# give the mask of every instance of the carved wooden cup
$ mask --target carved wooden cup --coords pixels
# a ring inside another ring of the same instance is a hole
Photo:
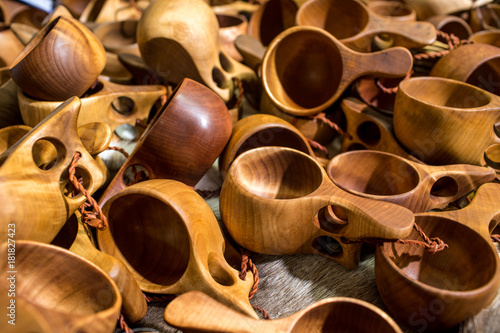
[[[68,17],[60,16],[43,27],[27,45],[10,67],[9,71],[13,79],[24,92],[32,97],[42,100],[62,101],[74,96],[82,96],[93,84],[105,66],[106,60],[105,50],[100,42],[90,30],[77,20]]]
[[[465,83],[450,79],[434,77],[415,77],[401,82],[396,96],[394,115],[394,129],[396,137],[409,152],[424,162],[436,165],[459,163],[463,164],[486,165],[484,158],[484,151],[492,145],[500,142],[496,125],[500,122],[500,97],[487,91]]]
[[[247,151],[234,160],[224,181],[220,196],[220,205],[221,217],[229,233],[238,244],[254,252],[277,255],[282,254],[311,253],[323,255],[349,268],[356,268],[359,261],[359,252],[361,244],[344,244],[340,238],[354,239],[372,237],[387,239],[397,239],[407,236],[413,226],[413,214],[406,208],[389,203],[368,199],[353,195],[339,188],[331,182],[321,165],[312,157],[294,149],[282,147],[262,147]]]
[[[426,233],[441,238],[449,247],[435,254],[427,253],[421,248],[403,244],[394,244],[386,243],[377,247],[375,261],[375,274],[378,289],[384,302],[393,314],[414,329],[443,330],[457,325],[462,321],[478,312],[493,300],[500,284],[500,264],[497,251],[490,238],[490,233],[499,222],[500,210],[499,202],[500,184],[489,183],[481,186],[468,206],[460,210],[415,214],[415,221]],[[414,230],[407,239],[417,239],[421,236]]]
[[[45,322],[52,332],[78,333],[77,332],[93,333],[97,332],[112,333],[117,323],[122,300],[119,292],[113,280],[94,264],[73,253],[59,247],[38,242],[15,240],[15,268],[14,281],[9,273],[12,269],[8,265],[8,261],[4,260],[0,262],[1,274],[0,291],[7,294],[11,283],[15,283],[15,298],[32,307],[44,320],[38,324]],[[13,248],[5,241],[0,247],[3,253],[8,253],[8,249]],[[16,319],[21,322],[27,318],[20,317]],[[20,333],[29,331],[16,331]]]
[[[162,294],[179,294],[191,290],[199,290],[244,314],[258,318],[249,302],[248,296],[253,284],[253,276],[248,276],[245,282],[239,278],[239,272],[231,267],[224,259],[225,241],[215,216],[206,202],[193,190],[184,184],[173,180],[157,179],[135,184],[121,191],[108,200],[102,210],[108,218],[109,226],[107,230],[98,233],[98,242],[102,251],[122,260],[129,269],[143,291]]]
[[[345,46],[334,37],[325,31],[315,27],[300,26],[288,29],[276,37],[269,46],[262,62],[262,81],[265,92],[278,109],[286,113],[298,116],[306,116],[318,114],[333,104],[353,81],[359,77],[369,75],[380,77],[404,77],[411,68],[413,63],[411,55],[407,49],[401,47],[397,47],[374,53],[358,53]]]
[[[432,166],[412,161],[396,155],[380,151],[366,150],[359,150],[338,154],[330,161],[327,167],[327,172],[331,180],[339,187],[354,194],[373,199],[391,202],[404,206],[414,212],[423,212],[438,208],[444,208],[450,203],[471,192],[484,183],[495,180],[495,172],[492,168],[463,164],[459,164],[440,166]]]

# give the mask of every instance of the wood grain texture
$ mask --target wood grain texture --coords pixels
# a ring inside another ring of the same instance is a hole
[[[500,48],[490,45],[478,43],[480,44],[472,44],[464,45],[454,50],[440,59],[433,67],[429,75],[439,77],[448,78],[468,83],[500,96],[500,90],[497,83],[500,79]]]
[[[314,153],[307,140],[296,128],[289,123],[275,116],[263,114],[254,114],[239,120],[234,127],[229,141],[220,156],[218,161],[220,174],[224,177],[235,158],[247,150],[265,146],[279,146],[293,148],[303,152],[315,158]]]
[[[74,19],[60,16],[42,28],[38,34],[29,42],[10,67],[10,73],[13,79],[24,92],[36,99],[58,101],[65,100],[73,96],[82,96],[94,82],[105,66],[105,51],[102,45],[92,32],[81,23]]]
[[[13,125],[0,129],[0,155],[17,142],[33,128],[25,125]]]
[[[472,34],[469,38],[469,41],[476,43],[488,44],[493,46],[500,47],[500,31],[498,30],[484,30]]]
[[[357,267],[361,243],[353,244],[344,244],[340,238],[354,239],[370,237],[389,239],[397,239],[408,235],[413,225],[413,215],[408,209],[389,203],[362,198],[342,190],[331,182],[323,168],[311,157],[294,149],[282,147],[263,147],[250,150],[240,155],[232,164],[222,186],[220,197],[221,218],[229,233],[236,242],[245,248],[258,253],[267,254],[286,254],[313,253],[328,257],[351,269]]]
[[[458,163],[478,165],[484,165],[484,150],[495,143],[500,143],[500,139],[496,133],[495,125],[500,121],[500,98],[495,95],[474,86],[450,79],[434,77],[419,77],[402,81],[397,92],[394,111],[394,129],[396,137],[410,153],[426,163],[437,165]]]
[[[258,9],[254,12],[250,18],[248,28],[248,35],[260,41],[264,46],[268,46],[276,36],[287,29],[296,25],[295,20],[298,9],[297,4],[292,0],[270,0],[260,4]]]
[[[15,245],[16,253],[16,265],[17,271],[15,275],[16,295],[16,304],[18,299],[35,308],[36,312],[44,319],[51,332],[67,332],[72,333],[81,332],[92,333],[97,332],[112,333],[119,316],[122,298],[113,280],[94,264],[69,251],[56,246],[30,241],[17,240]],[[0,263],[2,269],[0,287],[5,294],[9,288],[9,270],[6,259]],[[5,241],[0,247],[7,254],[8,245]],[[18,316],[18,322],[24,319]]]
[[[51,243],[66,249],[77,255],[90,261],[103,270],[115,283],[122,297],[122,304],[121,311],[128,323],[134,323],[144,318],[147,310],[147,304],[143,294],[140,288],[128,269],[122,261],[97,249],[96,244],[91,231],[81,220],[81,216],[79,212],[75,212],[69,219]]]
[[[9,66],[14,62],[17,57],[22,51],[24,49],[24,45],[9,27],[5,29],[0,31],[0,44],[3,46],[0,49],[0,67],[4,67]]]
[[[410,48],[421,47],[432,43],[436,38],[436,32],[434,27],[431,23],[418,21],[414,22],[402,22],[384,17],[373,13],[360,1],[356,0],[309,0],[300,7],[296,19],[298,25],[307,26],[313,26],[324,29],[338,39],[345,45],[354,50],[362,52],[369,52],[371,48],[371,43],[373,38],[381,33],[388,34],[394,41],[394,45]]]
[[[276,320],[257,320],[243,316],[202,293],[196,291],[192,291],[179,296],[166,307],[164,318],[170,324],[181,329],[185,332],[235,332],[248,333],[267,332],[272,333],[325,332],[354,332],[358,333],[367,332],[402,332],[398,325],[383,311],[369,303],[352,298],[345,297],[329,298],[321,300],[290,316]],[[191,311],[185,311],[188,307]],[[358,320],[361,316],[363,321]]]
[[[219,26],[215,14],[210,7],[202,0],[161,0],[153,2],[142,15],[137,30],[137,40],[142,57],[145,63],[157,73],[164,81],[177,85],[186,77],[205,84],[219,95],[226,103],[233,98],[234,88],[233,77],[253,85],[258,81],[254,71],[231,58],[222,47],[219,41]]]
[[[494,180],[496,175],[495,169],[465,164],[458,164],[439,166],[424,165],[387,152],[368,150],[359,150],[339,154],[331,159],[327,167],[327,172],[331,180],[339,187],[354,194],[368,198],[392,202],[403,206],[414,212],[423,212],[438,208],[444,209],[450,202],[455,201],[474,190],[483,184]]]
[[[20,140],[5,151],[0,156],[0,197],[2,197],[0,219],[4,229],[0,231],[0,240],[7,241],[7,223],[15,223],[17,227],[16,238],[20,240],[24,239],[35,240],[42,242],[50,242],[71,215],[86,199],[82,194],[72,197],[69,192],[68,186],[69,182],[67,170],[76,152],[80,152],[82,156],[75,171],[83,178],[84,187],[92,194],[103,184],[105,179],[101,167],[87,151],[78,138],[77,127],[77,119],[81,104],[78,98],[72,98],[62,104]]]
[[[346,138],[342,141],[341,152],[366,149],[387,152],[393,154],[418,162],[418,160],[403,149],[395,138],[393,130],[392,118],[382,114],[358,99],[353,97],[347,97],[341,101],[341,107],[346,119],[347,126],[346,131],[353,138]]]
[[[186,78],[176,89],[170,98],[160,111],[158,111],[132,152],[106,190],[99,201],[101,205],[113,194],[126,187],[123,176],[128,167],[135,165],[142,165],[147,171],[149,179],[165,178],[178,180],[190,186],[194,186],[208,170],[220,154],[230,138],[232,127],[232,123],[227,108],[221,99],[212,91],[204,85]]]
[[[360,53],[349,49],[327,32],[319,28],[308,26],[301,26],[288,29],[276,37],[268,47],[262,63],[262,81],[265,92],[278,109],[289,114],[300,116],[306,116],[318,114],[333,104],[353,81],[362,76],[371,75],[379,77],[404,77],[411,68],[413,63],[411,55],[407,49],[399,47],[372,53]]]
[[[376,248],[375,269],[377,285],[382,298],[389,309],[396,317],[404,322],[431,330],[443,330],[454,326],[477,313],[494,299],[500,284],[500,266],[498,254],[489,236],[491,231],[498,224],[500,189],[500,184],[489,183],[480,187],[471,203],[461,210],[415,214],[416,223],[429,235],[441,238],[450,247],[436,254],[425,253],[420,248],[407,245],[387,243]],[[417,232],[412,232],[408,239],[419,239]]]
[[[78,126],[82,126],[89,123],[102,122],[110,126],[113,131],[119,126],[123,124],[135,125],[137,119],[147,120],[151,109],[161,96],[166,95],[166,87],[161,85],[122,85],[103,80],[99,80],[96,91],[93,93],[80,99],[82,104],[80,115],[78,119]],[[22,118],[24,123],[30,126],[35,126],[55,108],[62,102],[58,101],[47,101],[30,98],[20,89],[18,93],[19,106]]]
[[[213,297],[224,304],[251,317],[258,318],[247,299],[253,283],[253,275],[248,275],[245,281],[241,280],[238,272],[229,265],[224,257],[225,241],[215,216],[204,200],[192,189],[178,181],[162,179],[156,179],[135,184],[121,191],[109,199],[103,207],[103,212],[108,218],[110,227],[106,230],[98,233],[98,242],[101,250],[122,260],[127,266],[143,291],[162,294],[179,294],[191,290],[199,290]]]
[[[19,87],[9,78],[4,84],[0,86],[0,100],[2,101],[0,104],[0,128],[2,128],[14,125],[20,125],[24,124],[21,115],[17,96],[18,96]]]
[[[21,23],[29,25],[38,29],[42,27],[42,23],[47,13],[41,10],[26,4],[13,0],[0,0],[0,12],[2,13],[3,21],[8,25],[15,23]]]

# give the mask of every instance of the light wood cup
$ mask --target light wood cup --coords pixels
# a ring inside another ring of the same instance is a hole
[[[228,264],[224,257],[225,241],[215,216],[206,202],[192,189],[179,181],[161,179],[142,182],[131,186],[121,191],[109,199],[103,207],[103,212],[108,218],[110,228],[98,233],[98,242],[102,251],[122,260],[129,269],[143,291],[161,294],[178,294],[193,290],[203,291],[219,301],[248,316],[258,318],[248,300],[248,296],[253,284],[253,276],[249,275],[244,282],[238,277],[239,273]]]
[[[413,214],[406,208],[397,205],[359,197],[342,190],[332,183],[319,163],[310,156],[294,149],[283,147],[262,147],[247,151],[234,160],[224,180],[220,196],[220,208],[222,220],[232,238],[239,244],[248,250],[264,254],[276,255],[306,253],[323,255],[351,269],[356,268],[359,261],[361,243],[345,244],[341,238],[354,239],[371,237],[387,239],[398,239],[409,234],[413,226]]]

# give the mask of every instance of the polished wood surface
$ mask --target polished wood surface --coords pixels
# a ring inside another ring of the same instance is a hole
[[[216,14],[217,19],[219,26],[219,34],[220,42],[222,46],[231,57],[236,61],[241,62],[243,58],[236,48],[234,43],[236,38],[241,35],[246,35],[248,27],[248,21],[245,16],[241,15]]]
[[[219,165],[219,171],[224,178],[235,158],[246,151],[252,149],[265,146],[279,146],[293,148],[315,157],[314,153],[307,140],[293,125],[275,116],[263,114],[255,114],[244,118],[238,121],[234,127],[229,141],[220,156],[218,161]]]
[[[221,99],[212,91],[204,85],[186,78],[176,89],[165,105],[157,113],[139,140],[129,157],[122,166],[100,199],[101,206],[112,195],[125,187],[124,174],[128,168],[134,165],[139,165],[145,168],[149,179],[165,178],[178,180],[194,187],[212,165],[225,147],[231,135],[232,123],[227,108]]]
[[[29,42],[10,67],[10,73],[13,79],[24,92],[34,98],[45,100],[60,101],[75,96],[80,97],[95,81],[105,65],[105,52],[102,45],[91,31],[75,19],[60,16],[42,28],[38,34]]]
[[[66,332],[75,333],[79,332],[92,333],[98,332],[109,333],[113,332],[119,315],[122,300],[119,292],[113,280],[94,264],[66,250],[56,246],[30,241],[15,240],[15,265],[17,270],[15,274],[15,299],[25,302],[28,306],[32,306],[50,328],[50,332]],[[0,262],[1,274],[0,288],[3,294],[9,289],[9,279],[7,260]],[[5,241],[0,248],[5,254],[10,247]],[[22,322],[24,318],[18,317],[16,321]],[[11,326],[5,323],[2,327]],[[40,321],[38,326],[43,325]]]
[[[33,128],[25,125],[13,125],[0,129],[0,155],[17,142]]]
[[[353,195],[339,188],[331,182],[321,165],[311,157],[294,149],[282,147],[262,147],[247,151],[234,160],[224,180],[220,196],[220,204],[221,218],[229,233],[236,242],[245,248],[258,253],[275,255],[305,253],[312,253],[325,256],[351,269],[357,267],[361,243],[353,244],[344,244],[340,238],[355,239],[371,237],[389,239],[396,239],[407,236],[413,227],[413,214],[406,208],[390,203],[368,199]]]
[[[103,80],[99,80],[97,85],[91,94],[81,98],[82,107],[78,121],[79,126],[96,122],[103,122],[110,126],[113,131],[119,126],[123,124],[135,125],[137,119],[146,120],[152,108],[161,97],[166,94],[166,87],[161,85],[126,85],[118,84]],[[47,101],[30,98],[20,89],[18,93],[19,106],[24,124],[31,126],[35,126],[55,108],[62,101]]]
[[[82,222],[80,213],[76,212],[69,219],[54,239],[51,244],[65,248],[81,257],[86,259],[93,263],[104,271],[115,283],[122,297],[122,308],[121,312],[129,323],[134,323],[142,319],[146,314],[147,308],[147,304],[143,294],[140,288],[128,269],[122,261],[97,249],[91,230]]]
[[[300,7],[296,18],[298,25],[307,26],[314,26],[323,29],[327,31],[351,49],[363,52],[370,51],[372,39],[377,35],[384,33],[390,35],[393,40],[395,45],[411,48],[421,47],[432,43],[436,38],[436,32],[434,26],[427,22],[421,22],[399,21],[380,16],[371,12],[361,1],[355,0],[309,0]]]
[[[109,229],[98,233],[98,242],[102,251],[116,257],[125,263],[143,291],[162,294],[178,294],[193,290],[199,290],[238,311],[252,317],[258,318],[249,302],[248,296],[253,284],[253,276],[249,275],[244,282],[239,277],[239,272],[231,267],[224,258],[225,241],[215,216],[208,205],[195,191],[184,184],[174,180],[158,179],[135,184],[121,191],[109,199],[103,207],[103,212],[108,217]]]
[[[300,26],[288,29],[276,37],[268,47],[262,63],[262,79],[264,90],[274,104],[282,111],[292,115],[301,116],[315,115],[332,105],[352,82],[359,77],[367,75],[373,75],[379,77],[404,77],[411,68],[413,63],[410,52],[406,48],[398,47],[373,53],[360,53],[349,49],[327,32],[319,28],[306,26]]]
[[[9,66],[14,62],[17,57],[22,51],[24,49],[24,45],[10,28],[6,28],[8,29],[0,30],[0,44],[3,46],[0,49],[0,67],[4,67]]]
[[[140,53],[136,38],[138,19],[134,20],[130,19],[129,20],[108,22],[104,22],[97,25],[92,29],[97,38],[100,40],[106,51],[117,54],[122,53],[129,53],[140,56]]]
[[[354,332],[358,333],[367,332],[387,332],[401,333],[399,326],[385,313],[377,307],[367,302],[347,297],[328,298],[314,303],[302,310],[290,316],[275,320],[257,320],[246,317],[217,302],[201,292],[192,291],[175,298],[166,308],[164,316],[167,323],[186,332],[230,332],[253,333],[261,332],[286,333],[311,332]],[[191,311],[186,311],[187,307]],[[358,320],[363,317],[363,321]]]
[[[434,25],[436,30],[440,30],[448,34],[452,34],[456,36],[462,40],[466,40],[472,35],[472,31],[469,25],[465,20],[460,17],[452,15],[434,15],[436,16],[429,17],[426,21]]]
[[[259,73],[259,66],[260,66],[266,51],[266,47],[257,39],[247,34],[244,34],[237,37],[234,42],[235,47],[241,55],[243,63],[244,63],[258,73]]]
[[[77,122],[81,102],[75,97],[64,102],[20,140],[5,151],[0,156],[0,194],[2,198],[0,220],[5,227],[0,232],[0,240],[6,241],[7,237],[7,223],[15,223],[17,227],[16,234],[16,239],[26,239],[44,242],[50,242],[73,213],[86,199],[83,195],[72,196],[70,192],[68,174],[67,170],[76,152],[80,152],[82,156],[76,169],[77,173],[83,178],[83,185],[90,193],[94,193],[104,182],[105,177],[100,166],[85,148],[78,137]]]
[[[391,202],[404,206],[414,212],[424,212],[438,208],[444,208],[449,204],[476,189],[482,184],[493,181],[496,175],[495,169],[465,164],[458,164],[439,166],[424,165],[387,152],[368,150],[359,150],[340,154],[331,159],[327,167],[327,172],[331,180],[339,187],[354,194],[373,199]]]
[[[500,47],[500,31],[498,30],[482,30],[484,31],[480,31],[473,34],[469,37],[469,41],[476,43],[488,44],[493,46]]]
[[[478,312],[493,300],[500,284],[500,266],[497,252],[489,236],[491,232],[498,223],[500,184],[489,183],[480,187],[469,205],[460,210],[416,214],[415,221],[423,229],[426,234],[441,238],[450,247],[438,253],[434,254],[423,252],[421,248],[408,245],[386,243],[377,247],[375,263],[375,273],[378,288],[384,302],[392,313],[399,319],[411,325],[425,326],[429,330],[442,330],[453,327]],[[417,312],[422,308],[430,310],[433,320],[426,320]],[[412,232],[408,239],[419,239],[420,237],[416,232]]]
[[[258,9],[254,12],[250,18],[248,28],[248,35],[260,41],[264,46],[268,46],[276,36],[285,30],[296,25],[295,20],[298,9],[297,4],[292,0],[270,0],[261,4]]]
[[[395,138],[393,130],[392,118],[377,111],[358,99],[353,97],[347,97],[342,100],[341,107],[346,119],[346,131],[352,138],[346,138],[342,141],[341,152],[366,149],[386,152],[400,156],[417,162],[420,161],[404,150]]]
[[[232,101],[235,88],[233,77],[251,84],[256,84],[257,76],[253,70],[231,58],[222,47],[219,40],[219,27],[216,16],[211,7],[201,0],[174,0],[168,1],[162,0],[152,2],[141,16],[137,30],[137,40],[142,57],[145,63],[151,68],[166,82],[177,85],[186,77],[205,84],[219,95],[226,102]]]
[[[14,125],[20,125],[24,124],[21,115],[19,108],[18,99],[18,94],[19,88],[12,79],[9,78],[5,83],[0,86],[0,100],[2,101],[0,104],[0,128],[2,128]]]
[[[429,75],[432,76],[448,78],[468,83],[500,96],[500,89],[496,83],[500,80],[500,48],[495,46],[479,43],[475,43],[462,46],[452,51],[440,59],[433,67]]]
[[[434,77],[415,77],[401,82],[396,96],[394,112],[394,129],[396,137],[410,153],[426,163],[438,165],[460,163],[478,165],[484,165],[483,157],[485,149],[495,143],[500,143],[500,139],[496,133],[495,127],[500,117],[500,98],[495,95],[474,86],[450,79]]]

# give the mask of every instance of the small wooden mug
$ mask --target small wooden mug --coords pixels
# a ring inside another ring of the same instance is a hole
[[[13,79],[24,92],[32,97],[42,100],[60,101],[65,100],[73,96],[81,97],[91,86],[104,68],[106,60],[103,46],[91,31],[76,19],[60,16],[44,26],[26,46],[11,65],[9,70]]]
[[[226,103],[234,99],[234,93],[236,86],[233,79],[237,79],[250,86],[256,85],[258,81],[257,75],[253,70],[231,58],[220,44],[219,37],[219,25],[215,14],[208,4],[201,0],[173,0],[169,1],[153,1],[141,16],[137,30],[137,40],[143,61],[165,81],[177,86],[186,77],[203,83],[217,93]],[[251,90],[245,87],[247,94]]]
[[[384,312],[379,308],[365,301],[347,297],[341,297],[329,298],[318,301],[290,316],[274,320],[257,320],[243,316],[202,293],[195,291],[190,291],[178,297],[168,304],[165,310],[164,318],[167,323],[180,329],[184,332],[229,332],[252,333],[264,332],[271,333],[290,333],[309,332],[314,328],[320,328],[323,333],[345,332],[369,333],[403,333],[398,325]],[[358,319],[363,318],[362,324]],[[187,307],[191,311],[185,311]]]
[[[432,43],[436,38],[436,32],[434,26],[427,22],[420,22],[398,21],[375,14],[368,9],[361,1],[355,0],[309,0],[298,9],[296,20],[299,26],[313,26],[324,29],[334,36],[345,45],[354,50],[362,52],[367,52],[371,51],[372,38],[383,33],[389,35],[394,41],[394,45],[410,48],[421,47]]]
[[[74,97],[64,102],[34,128],[2,154],[0,160],[0,195],[3,199],[0,203],[0,220],[5,227],[10,222],[17,224],[16,239],[25,239],[43,242],[50,242],[75,210],[87,200],[81,193],[73,197],[69,187],[68,169],[76,153],[80,153],[81,157],[76,168],[76,174],[83,179],[83,184],[89,193],[93,193],[102,186],[105,180],[105,176],[100,165],[86,149],[80,140],[77,129],[77,121],[81,104],[78,98]],[[0,231],[0,241],[7,241],[7,227]]]
[[[412,161],[396,155],[380,151],[364,150],[358,150],[339,154],[331,159],[327,167],[327,172],[331,180],[339,187],[353,194],[373,199],[387,201],[401,205],[415,212],[424,212],[438,208],[445,208],[449,203],[454,201],[474,190],[481,185],[494,180],[496,175],[492,168],[463,164],[459,164],[440,166],[432,166]]]
[[[161,85],[124,85],[102,80],[98,80],[96,87],[90,91],[91,93],[81,98],[82,108],[78,121],[78,126],[96,122],[103,122],[110,126],[113,131],[119,126],[126,123],[135,127],[137,119],[147,120],[152,109],[162,96],[166,94],[166,87]],[[55,108],[62,102],[58,101],[46,101],[32,98],[28,96],[20,89],[18,95],[19,107],[24,124],[31,126],[35,126]]]
[[[500,47],[500,30],[482,30],[484,31],[480,31],[473,34],[469,37],[469,41],[476,43],[487,44],[492,45],[498,47]]]
[[[353,244],[345,244],[341,238],[354,239],[373,237],[387,239],[396,239],[407,236],[413,226],[413,214],[406,208],[390,203],[382,202],[353,195],[339,188],[331,182],[322,166],[312,157],[294,149],[283,147],[262,147],[247,151],[234,160],[224,180],[220,195],[220,210],[222,220],[231,236],[237,243],[254,252],[273,255],[307,253],[323,255],[351,269],[356,268],[359,261],[361,243]]]
[[[357,78],[366,75],[371,75],[383,77],[404,77],[411,68],[413,63],[411,55],[407,49],[399,47],[373,53],[361,53],[351,50],[326,31],[315,27],[305,26],[301,26],[288,29],[276,37],[268,47],[262,63],[262,81],[265,92],[278,109],[286,113],[297,116],[308,116],[318,114],[333,104],[342,94],[347,87]]]
[[[219,156],[230,138],[232,127],[232,122],[227,107],[217,94],[202,84],[186,78],[176,88],[166,103],[156,114],[137,143],[133,151],[124,163],[101,197],[100,206],[111,196],[127,186],[123,176],[130,167],[144,167],[148,179],[174,179],[194,187]]]
[[[246,151],[252,149],[265,146],[279,146],[293,148],[303,152],[315,158],[315,155],[309,143],[299,130],[289,123],[275,116],[263,114],[254,114],[239,120],[234,127],[228,143],[219,157],[219,171],[224,178],[235,158]]]
[[[415,215],[415,221],[427,234],[431,234],[443,240],[449,247],[437,253],[432,254],[424,251],[420,248],[404,244],[396,244],[386,243],[376,247],[375,266],[375,275],[378,289],[384,302],[394,316],[416,330],[425,330],[442,331],[457,325],[465,319],[477,313],[494,299],[500,284],[500,264],[497,251],[490,238],[490,233],[498,223],[500,184],[489,183],[481,186],[476,193],[471,203],[463,209],[452,211],[421,213]],[[421,236],[414,230],[407,239],[417,239]]]
[[[465,20],[460,17],[452,15],[437,15],[435,16],[429,17],[426,21],[431,23],[435,26],[436,30],[439,30],[448,34],[452,34],[462,40],[466,40],[472,35],[472,31],[469,25]]]
[[[465,164],[482,165],[483,157],[485,149],[495,143],[500,143],[500,138],[497,133],[496,124],[500,122],[500,97],[472,85],[451,79],[435,77],[415,77],[401,82],[396,97],[394,113],[394,129],[396,137],[409,152],[423,162],[435,165],[452,164]]]
[[[452,51],[437,61],[433,67],[429,75],[432,76],[448,78],[468,83],[500,96],[500,89],[499,85],[500,77],[500,48],[491,45],[476,43],[462,46]]]
[[[238,272],[229,265],[224,258],[225,242],[220,228],[214,214],[206,202],[192,189],[178,181],[162,179],[156,179],[135,184],[121,191],[109,199],[103,207],[103,213],[108,217],[109,229],[98,233],[98,243],[102,251],[123,261],[130,271],[143,291],[162,294],[178,294],[193,290],[199,290],[210,295],[219,301],[251,317],[258,318],[248,300],[248,296],[253,284],[252,276],[247,277],[246,281],[240,280]]]
[[[89,261],[71,252],[56,246],[37,242],[15,239],[15,270],[8,266],[8,261],[3,259],[0,263],[1,273],[0,292],[7,294],[13,283],[15,287],[15,296],[8,301],[16,300],[15,304],[24,303],[40,315],[43,320],[38,322],[37,328],[48,326],[51,332],[84,333],[93,333],[97,332],[112,333],[118,320],[122,300],[118,289],[113,280],[98,267]],[[14,248],[12,243],[4,242],[0,247],[1,251],[7,254],[9,249]],[[18,322],[23,322],[26,318],[18,317]],[[16,225],[15,230],[19,231],[20,226]],[[3,323],[3,328],[11,326]]]

